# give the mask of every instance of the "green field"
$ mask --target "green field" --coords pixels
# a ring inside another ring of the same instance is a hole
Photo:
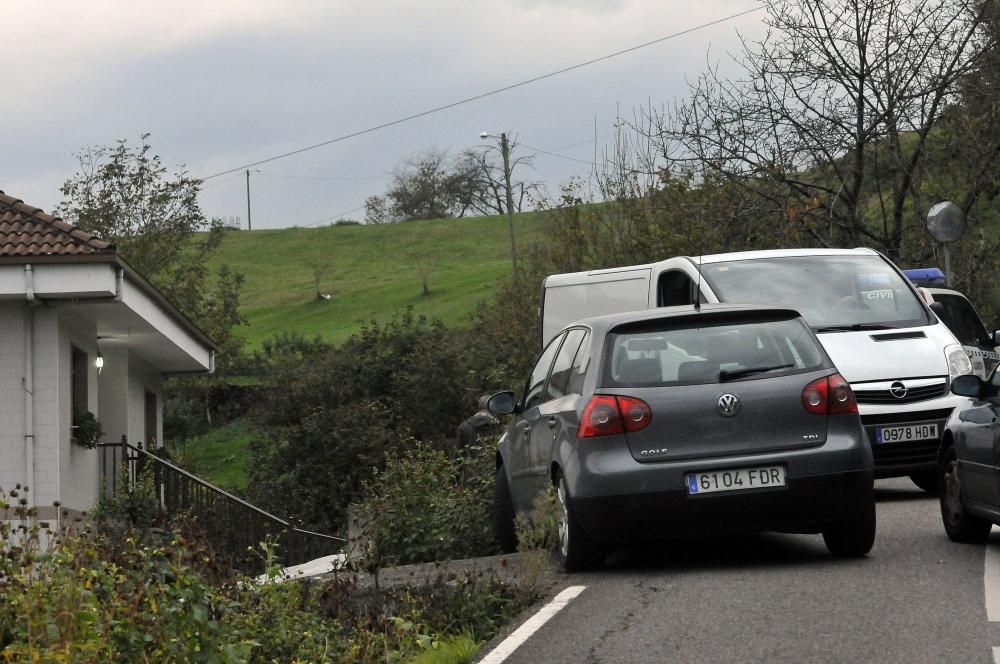
[[[253,349],[282,331],[294,331],[310,337],[318,335],[331,342],[340,342],[358,330],[362,321],[384,321],[411,306],[415,312],[454,325],[466,324],[477,303],[490,296],[498,278],[511,273],[507,217],[493,217],[418,221],[376,226],[332,226],[316,228],[229,232],[212,265],[227,264],[247,277],[241,299],[241,311],[249,322],[239,331]],[[542,214],[526,213],[515,216],[515,233],[519,248],[541,241]],[[331,294],[331,300],[318,300],[314,285],[314,268],[329,260],[331,267],[320,283],[320,291]],[[421,272],[427,273],[430,293],[423,294]]]
[[[247,486],[247,476],[246,472],[250,454],[250,443],[254,433],[247,422],[238,420],[212,430],[206,434],[179,443],[176,450],[180,464],[185,468],[222,488],[240,493],[244,492]]]

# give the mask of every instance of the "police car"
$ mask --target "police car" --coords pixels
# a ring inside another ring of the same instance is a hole
[[[921,268],[902,271],[916,287],[919,293],[928,304],[937,303],[932,309],[958,339],[969,356],[975,374],[985,379],[1000,362],[1000,330],[990,334],[972,304],[962,293],[946,287],[945,274],[938,268]]]

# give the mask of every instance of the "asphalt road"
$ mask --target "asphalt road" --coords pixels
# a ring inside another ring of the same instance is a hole
[[[905,478],[877,481],[878,529],[874,548],[867,558],[847,561],[830,558],[820,536],[771,534],[628,549],[616,552],[602,571],[566,576],[562,585],[587,587],[504,660],[517,663],[668,662],[826,662],[993,663],[993,647],[1000,647],[1000,622],[989,623],[985,606],[983,546],[952,544],[940,524],[937,499],[920,491]],[[995,529],[987,547],[1000,550],[1000,531]]]

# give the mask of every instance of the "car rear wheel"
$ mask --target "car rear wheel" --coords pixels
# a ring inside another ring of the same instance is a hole
[[[854,519],[837,523],[827,527],[822,532],[824,541],[830,553],[836,557],[861,557],[867,555],[873,546],[876,530],[876,514],[873,496],[862,515]]]
[[[592,569],[602,564],[604,559],[604,552],[602,547],[584,532],[577,519],[569,500],[569,495],[564,478],[560,476],[556,480],[557,497],[559,512],[558,537],[558,553],[564,568],[571,572]]]
[[[937,469],[934,469],[912,474],[909,477],[917,487],[929,493],[936,494],[938,491],[938,476],[939,474]]]
[[[965,506],[955,448],[950,446],[944,453],[940,467],[940,492],[939,497],[943,524],[949,538],[955,542],[968,543],[982,543],[987,541],[992,524],[988,521],[967,512]]]
[[[514,523],[515,519],[515,514],[504,466],[500,464],[496,471],[492,507],[492,513],[494,536],[502,552],[511,554],[517,550],[517,537]]]

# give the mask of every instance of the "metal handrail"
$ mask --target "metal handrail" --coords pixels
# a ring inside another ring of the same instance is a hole
[[[278,549],[277,556],[285,565],[298,564],[330,553],[329,547],[348,542],[345,538],[301,529],[282,519],[208,482],[143,448],[141,442],[133,446],[123,435],[121,443],[105,443],[98,446],[102,451],[102,474],[108,474],[107,451],[112,450],[111,485],[107,490],[117,491],[119,470],[116,448],[122,449],[122,462],[126,464],[127,471],[124,480],[130,488],[134,485],[144,462],[153,462],[155,480],[160,506],[168,520],[183,511],[192,511],[209,525],[222,525],[215,533],[209,528],[209,538],[234,560],[234,566],[260,568],[260,562],[247,555],[247,540],[253,546],[258,533],[275,535],[279,540],[282,533],[287,533],[290,540],[284,550]],[[217,523],[219,512],[229,516],[234,508],[243,514],[235,524],[229,522]]]

